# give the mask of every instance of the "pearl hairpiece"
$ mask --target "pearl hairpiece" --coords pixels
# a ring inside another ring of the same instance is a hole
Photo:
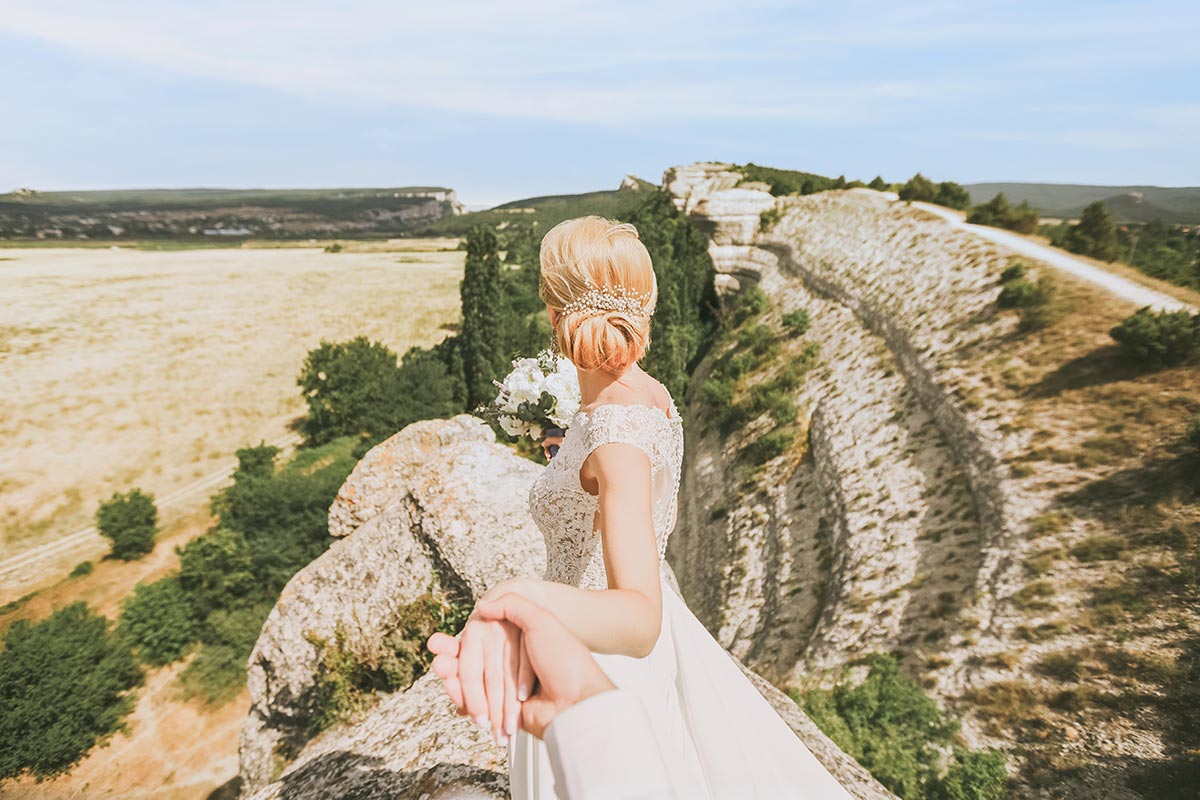
[[[581,295],[570,302],[562,309],[562,313],[585,312],[596,314],[612,311],[620,312],[633,316],[649,317],[650,315],[645,306],[651,295],[651,291],[636,293],[624,286],[599,288],[590,288]]]

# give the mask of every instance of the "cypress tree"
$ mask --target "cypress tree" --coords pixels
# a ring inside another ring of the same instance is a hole
[[[505,295],[495,232],[488,226],[474,225],[468,235],[466,242],[467,253],[463,279],[460,286],[462,317],[461,331],[458,336],[461,355],[468,407],[473,408],[494,398],[495,389],[491,381],[503,377],[507,363],[504,343],[498,333],[502,329]]]

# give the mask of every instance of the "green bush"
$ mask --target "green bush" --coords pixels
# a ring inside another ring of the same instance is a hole
[[[999,800],[1004,796],[1006,781],[1003,755],[995,751],[968,751],[955,744],[959,722],[943,714],[912,680],[900,674],[897,662],[891,655],[876,654],[869,657],[869,672],[862,684],[841,684],[831,691],[813,690],[803,694],[792,692],[805,711],[836,744],[866,767],[882,784],[905,800],[973,798],[979,800]],[[951,747],[955,757],[949,768],[942,774],[940,750]]]
[[[773,206],[765,210],[760,215],[760,223],[759,230],[764,233],[769,231],[783,218],[783,210],[777,206]]]
[[[933,781],[929,795],[930,800],[1003,800],[1007,795],[1008,779],[1004,754],[996,750],[974,751],[955,749],[953,762],[943,778]]]
[[[997,300],[999,307],[1004,308],[1027,308],[1046,303],[1046,297],[1044,292],[1037,284],[1022,278],[1007,281],[1003,286]]]
[[[455,635],[463,627],[473,605],[462,598],[452,599],[431,591],[399,610],[397,628],[384,641],[385,653],[378,663],[368,664],[347,649],[344,630],[337,628],[332,641],[315,637],[310,640],[320,648],[321,656],[316,676],[314,706],[317,710],[309,733],[314,734],[369,707],[376,693],[400,691],[408,687],[428,669],[433,657],[424,644],[435,631]]]
[[[94,565],[90,560],[85,560],[76,565],[68,575],[72,578],[85,576],[93,573]]]
[[[746,448],[746,455],[751,464],[763,464],[787,452],[794,440],[795,434],[791,429],[785,428],[768,432],[754,439]]]
[[[218,705],[236,696],[245,685],[247,661],[264,623],[274,603],[270,599],[253,603],[242,603],[227,609],[215,609],[200,626],[200,636],[203,646],[196,658],[190,662],[180,677],[187,696],[201,696],[207,703]]]
[[[802,335],[808,331],[810,324],[809,314],[806,309],[799,309],[786,313],[781,318],[782,323],[795,334]]]
[[[901,187],[898,193],[899,199],[908,202],[916,201],[933,202],[937,195],[937,187],[933,182],[918,172]]]
[[[973,207],[967,218],[969,223],[1003,228],[1026,234],[1036,233],[1039,219],[1038,212],[1025,201],[1014,207],[1010,204],[1005,195],[1001,192],[988,202]]]
[[[251,554],[245,538],[239,531],[219,527],[190,541],[182,548],[176,548],[180,561],[179,581],[198,619],[204,619],[215,610],[239,604],[261,591],[252,569]]]
[[[138,583],[133,593],[124,600],[118,627],[135,646],[138,657],[150,665],[161,666],[181,658],[196,636],[196,621],[194,612],[177,576],[173,575],[148,584]]]
[[[938,184],[933,203],[958,210],[966,210],[970,205],[970,194],[966,189],[957,183],[950,181],[946,181]]]
[[[331,540],[328,531],[328,509],[356,461],[345,451],[347,439],[339,439],[321,448],[301,450],[286,468],[269,472],[263,469],[258,447],[237,450],[240,465],[234,476],[234,483],[214,496],[211,506],[220,521],[220,527],[242,534],[250,560],[249,573],[269,596],[274,597],[297,571],[325,551]],[[242,557],[231,551],[220,557],[235,559],[239,587],[245,579]],[[189,574],[184,570],[185,590],[194,591],[186,582]],[[237,543],[226,542],[226,546],[237,549]]]
[[[143,493],[136,488],[124,495],[115,492],[111,498],[100,505],[96,517],[96,526],[100,533],[112,542],[112,556],[131,561],[152,551],[157,527],[157,511],[152,494]]]
[[[358,436],[370,446],[388,437],[415,421],[447,417],[463,411],[465,390],[460,368],[457,375],[446,363],[459,356],[456,337],[451,337],[431,349],[411,347],[398,364],[396,354],[382,344],[359,337],[343,343],[325,342],[309,353],[297,381],[303,392],[309,410],[299,426],[308,446],[319,446],[342,436]]]
[[[1153,311],[1147,306],[1140,309],[1110,330],[1110,335],[1119,345],[1129,361],[1154,369],[1180,364],[1193,356],[1200,348],[1200,315],[1193,315],[1184,310],[1172,311]]]
[[[123,727],[122,718],[134,705],[130,690],[142,682],[142,674],[124,637],[110,629],[105,617],[91,613],[81,600],[66,606],[41,622],[15,621],[6,634],[0,661],[0,779],[16,777],[26,770],[40,778],[65,773],[99,741]]]
[[[1087,206],[1082,213],[1080,222],[1069,229],[1064,243],[1067,249],[1080,254],[1106,261],[1116,260],[1119,250],[1118,230],[1103,201],[1095,201]]]
[[[732,312],[727,326],[732,329],[739,327],[745,321],[760,314],[770,306],[770,299],[762,289],[756,284],[742,291],[736,298]]]
[[[1009,265],[1001,274],[1000,279],[1002,285],[1022,278],[1027,274],[1027,269],[1022,262],[1017,262]]]
[[[1043,329],[1057,321],[1065,311],[1063,303],[1058,300],[1057,285],[1050,274],[1042,274],[1035,283],[1026,279],[1023,265],[1016,264],[1006,269],[1002,275],[1003,281],[1001,291],[997,298],[997,307],[1017,309],[1020,316],[1019,329],[1027,331]]]

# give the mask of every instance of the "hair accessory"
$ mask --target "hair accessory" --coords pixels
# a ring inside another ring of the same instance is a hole
[[[612,311],[620,312],[633,316],[650,317],[645,305],[653,292],[648,291],[641,293],[634,292],[623,285],[615,287],[590,288],[567,304],[562,310],[563,315],[578,312],[586,312],[597,314]]]

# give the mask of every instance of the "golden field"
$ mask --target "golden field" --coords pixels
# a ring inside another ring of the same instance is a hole
[[[342,253],[326,253],[322,246],[207,249],[0,248],[0,281],[5,309],[0,321],[0,468],[0,563],[90,526],[100,501],[136,486],[161,498],[186,494],[160,513],[160,522],[204,512],[216,476],[234,464],[235,449],[262,441],[280,444],[290,436],[287,423],[306,408],[295,382],[306,354],[323,340],[341,341],[361,334],[388,345],[400,356],[412,345],[429,346],[447,336],[459,319],[458,289],[465,255],[454,238],[344,244]],[[41,586],[82,560],[103,556],[108,544],[96,535],[0,582],[0,604]]]

